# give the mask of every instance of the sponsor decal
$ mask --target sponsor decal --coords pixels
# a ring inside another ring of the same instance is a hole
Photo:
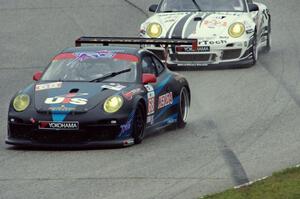
[[[130,101],[131,100],[133,99],[133,96],[138,94],[142,92],[142,89],[141,88],[138,88],[134,89],[128,92],[124,93],[123,94],[124,98]]]
[[[132,121],[132,119],[128,120],[129,121],[125,124],[120,126],[121,128],[121,134],[122,134],[130,130]]]
[[[227,21],[217,20],[218,19],[214,19],[210,20],[206,20],[203,22],[204,26],[206,26],[208,28],[213,28],[226,27],[228,25]]]
[[[146,90],[148,91],[147,96],[148,102],[148,106],[147,115],[151,115],[155,113],[155,94],[154,89],[152,85],[145,85]]]
[[[112,58],[115,54],[114,52],[105,50],[101,50],[103,51],[91,52],[85,52],[75,53],[76,57],[76,60],[83,61],[91,59],[95,59],[108,58]]]
[[[88,99],[82,98],[79,97],[82,96],[86,96],[89,94],[87,93],[69,93],[69,94],[61,96],[51,97],[52,98],[47,98],[44,103],[49,105],[62,104],[82,105],[86,105],[88,101]]]
[[[171,92],[169,93],[167,93],[163,95],[159,96],[158,103],[158,109],[160,109],[169,105],[173,104],[173,93]]]
[[[125,88],[126,86],[119,84],[112,83],[108,85],[103,85],[102,87],[103,89],[107,89],[117,91],[119,91]]]
[[[210,64],[204,63],[200,63],[194,64],[196,63],[188,64],[180,64],[182,63],[176,65],[181,66],[189,66],[202,67],[206,67]]]
[[[95,59],[93,60],[100,59],[111,59],[115,57],[116,53],[115,51],[101,50],[102,51],[90,52],[84,52],[74,53],[75,57],[71,62],[67,64],[68,66],[73,64],[79,61],[80,62],[82,62],[88,60]]]
[[[128,119],[126,123],[120,126],[121,130],[121,131],[118,137],[121,138],[127,138],[130,134],[131,132],[130,131],[132,126],[133,118],[134,120],[135,111],[132,111],[130,114]]]
[[[148,99],[148,115],[154,114],[155,110],[155,98],[153,97],[149,98]]]
[[[198,46],[198,47],[197,51],[200,52],[210,52],[210,46]],[[183,52],[195,52],[192,47],[183,47]]]
[[[199,45],[201,46],[202,45],[216,45],[217,44],[218,45],[223,44],[227,44],[227,41],[225,40],[201,40],[203,41],[199,41]]]
[[[154,89],[152,85],[146,85],[144,86],[148,92],[154,91]]]
[[[52,82],[54,83],[39,84],[38,83],[35,87],[35,91],[39,91],[52,89],[56,89],[61,88],[62,84],[62,82]]]
[[[152,116],[148,116],[147,119],[147,123],[153,125],[154,121],[154,115],[150,115]]]
[[[44,121],[40,121],[39,124],[39,129],[58,130],[79,130],[79,122],[75,121],[60,122]]]
[[[60,105],[62,106],[54,107],[49,107],[49,110],[55,112],[69,112],[74,111],[77,109],[73,107],[67,107],[64,105]]]
[[[229,36],[219,36],[220,39],[229,39]]]

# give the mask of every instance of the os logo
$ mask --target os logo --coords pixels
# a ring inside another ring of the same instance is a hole
[[[82,96],[86,96],[89,94],[87,93],[72,93],[62,96],[50,97],[52,98],[47,98],[44,103],[49,105],[58,104],[65,104],[82,105],[86,105],[88,103],[88,99],[82,98],[79,97]]]

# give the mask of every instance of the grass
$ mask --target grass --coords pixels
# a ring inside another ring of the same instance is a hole
[[[208,196],[202,197],[205,199],[300,199],[300,168],[295,168],[287,169],[281,172],[275,173],[270,177],[264,180],[255,183],[249,186],[247,186],[237,189],[231,189],[224,192]]]

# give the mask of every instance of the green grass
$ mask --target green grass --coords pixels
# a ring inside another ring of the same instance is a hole
[[[300,168],[290,168],[292,169],[287,169],[281,172],[274,173],[272,177],[266,179],[255,183],[249,186],[238,189],[231,189],[224,192],[209,196],[205,196],[204,199],[300,199]]]

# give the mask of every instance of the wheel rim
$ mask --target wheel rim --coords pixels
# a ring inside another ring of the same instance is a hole
[[[144,119],[142,111],[139,109],[141,108],[139,108],[136,113],[135,126],[136,130],[135,128],[136,136],[139,138],[143,138],[144,132]]]
[[[187,120],[188,115],[189,111],[190,104],[189,97],[188,93],[186,88],[183,88],[180,95],[180,113],[183,121],[186,122]]]

